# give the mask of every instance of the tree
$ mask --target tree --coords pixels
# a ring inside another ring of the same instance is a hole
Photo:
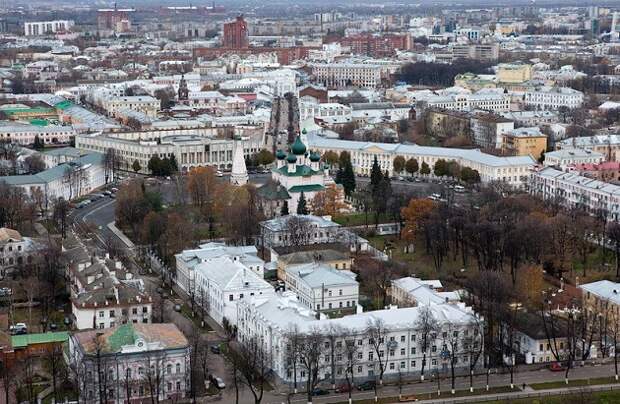
[[[162,160],[158,155],[154,155],[156,156],[153,156],[149,159],[147,167],[152,174],[158,176],[159,176],[162,169]]]
[[[420,338],[420,347],[423,356],[422,360],[421,375],[421,380],[424,381],[424,373],[427,362],[427,353],[431,345],[440,329],[439,324],[433,313],[432,309],[429,305],[425,305],[420,308],[420,313],[416,322],[415,327],[418,331]]]
[[[300,195],[297,207],[297,211],[296,213],[300,215],[308,215],[309,213],[306,200],[305,197],[303,190]]]
[[[345,206],[343,202],[341,202],[341,195],[335,184],[331,184],[324,190],[317,193],[314,198],[310,201],[311,209],[314,215],[323,216],[328,215],[333,216],[339,213]]]
[[[62,238],[66,238],[67,234],[67,219],[69,212],[69,203],[63,198],[59,198],[54,205],[54,209],[52,215],[52,219],[54,222],[56,227],[60,232]]]
[[[616,278],[620,278],[620,223],[613,221],[608,224],[606,231],[606,235],[613,248],[615,254],[615,258]]]
[[[379,384],[383,386],[383,376],[386,369],[389,356],[387,342],[387,337],[390,331],[389,330],[381,318],[368,319],[368,321],[365,333],[369,340],[370,347],[374,354],[375,360],[379,366]]]
[[[356,186],[356,181],[350,157],[343,159],[343,155],[344,156],[348,156],[348,153],[345,155],[346,152],[342,152],[341,155],[341,163],[340,163],[336,178],[336,182],[342,184],[346,195],[350,197],[355,190]]]
[[[393,163],[393,168],[394,172],[399,173],[401,173],[405,168],[406,163],[404,157],[403,157],[399,155],[394,158]]]
[[[405,168],[407,172],[411,175],[415,174],[419,169],[418,162],[415,158],[412,158],[408,159],[405,165]]]
[[[479,183],[481,179],[480,180],[480,175],[478,171],[470,168],[468,167],[463,167],[461,170],[460,175],[460,179],[465,182],[469,184],[472,184]]]
[[[425,175],[427,175],[431,173],[430,168],[426,162],[422,162],[422,164],[420,170],[420,174]]]
[[[274,155],[270,151],[266,149],[262,149],[257,153],[256,160],[259,165],[268,165],[272,163],[275,159]]]
[[[280,214],[281,216],[285,216],[289,215],[288,201],[286,200],[284,200],[281,209]]]
[[[379,166],[378,161],[375,155],[373,162],[371,170],[370,181],[371,192],[374,200],[375,195],[379,193],[381,184],[383,181],[383,174]]]
[[[109,181],[113,181],[116,177],[116,173],[120,167],[121,163],[121,157],[119,153],[117,153],[115,149],[111,148],[107,148],[104,155],[104,159],[103,163],[104,169],[105,181],[106,185]]]
[[[33,146],[33,149],[38,150],[42,150],[45,146],[44,141],[37,135],[35,135]]]
[[[322,161],[328,164],[333,167],[334,166],[339,162],[339,158],[338,153],[334,152],[336,151],[329,150],[322,154]]]
[[[442,159],[438,159],[440,160],[437,160],[434,166],[434,175],[438,177],[442,177],[447,175],[448,173],[448,166],[446,161]]]
[[[137,159],[133,161],[132,168],[135,173],[138,173],[142,168],[138,160]]]
[[[323,349],[324,338],[321,329],[314,328],[303,334],[302,333],[299,344],[299,360],[300,368],[305,372],[306,378],[306,386],[307,402],[312,403],[313,396],[312,393],[320,381],[319,376],[324,366],[321,358],[324,354]]]
[[[27,167],[29,172],[32,174],[36,174],[45,170],[46,168],[45,162],[43,160],[40,155],[36,154],[33,154],[25,158],[25,163]]]
[[[424,227],[432,212],[435,210],[436,206],[434,202],[425,198],[412,198],[409,203],[408,206],[402,209],[402,216],[405,222],[405,225],[401,232],[403,238],[412,244],[420,230]]]

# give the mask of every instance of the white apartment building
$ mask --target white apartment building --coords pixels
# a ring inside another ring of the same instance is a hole
[[[379,360],[386,371],[383,376],[387,379],[405,375],[420,374],[424,354],[420,346],[421,337],[417,322],[423,307],[393,308],[349,315],[336,319],[317,318],[316,313],[300,303],[292,292],[286,292],[275,297],[254,299],[240,303],[238,307],[238,340],[243,343],[254,337],[264,342],[264,348],[273,355],[273,372],[284,381],[292,384],[295,375],[287,354],[291,344],[287,336],[295,329],[302,335],[316,331],[325,333],[319,367],[318,380],[330,380],[332,373],[332,363],[335,370],[334,379],[344,380],[347,356],[343,352],[344,343],[354,341],[356,351],[353,377],[357,381],[368,379],[374,380],[379,371]],[[455,367],[458,372],[469,368],[472,351],[482,350],[482,321],[471,309],[463,304],[426,305],[440,326],[440,331],[431,335],[430,346],[426,354],[426,373],[449,370],[450,365],[441,352],[448,352],[456,345],[451,354],[455,359]],[[384,330],[383,336],[376,347],[371,344],[367,331],[374,324],[380,324]],[[308,377],[298,362],[296,376],[299,383]],[[331,340],[327,335],[333,329],[342,331],[344,335]],[[480,359],[475,366],[483,366]]]
[[[248,106],[246,101],[242,98],[234,96],[225,96],[218,91],[197,91],[193,92],[189,92],[187,101],[180,101],[188,106],[196,109],[200,109],[224,112],[227,113],[246,113]]]
[[[606,159],[603,154],[585,149],[578,149],[576,148],[572,149],[567,148],[545,153],[544,158],[544,166],[554,166],[564,170],[570,165],[579,164],[597,164],[602,162]]]
[[[582,208],[593,214],[603,211],[607,213],[610,220],[618,220],[620,216],[620,186],[585,177],[572,172],[564,172],[551,167],[546,167],[532,174],[529,192],[544,199],[555,199],[567,208]]]
[[[113,116],[123,110],[128,109],[144,113],[146,115],[152,118],[156,117],[161,105],[159,100],[150,96],[113,96],[101,100],[101,107],[109,114]]]
[[[0,279],[4,278],[4,276],[18,266],[31,264],[37,261],[39,251],[42,247],[31,238],[22,236],[17,230],[6,228],[0,228]]]
[[[287,289],[296,293],[300,303],[310,309],[322,312],[336,312],[344,310],[355,311],[359,300],[359,284],[355,279],[356,275],[352,272],[345,270],[336,270],[326,264],[312,263],[290,266],[286,267],[284,281]]]
[[[54,20],[50,21],[30,22],[24,22],[24,34],[26,37],[33,36],[37,36],[60,32],[66,32],[70,30],[75,24],[73,20]]]
[[[316,81],[330,88],[342,88],[352,86],[367,88],[377,88],[381,83],[384,67],[380,65],[351,63],[334,63],[330,64],[312,64],[312,73],[315,77]]]
[[[195,250],[187,250],[175,255],[177,272],[176,283],[184,291],[199,305],[208,308],[208,315],[221,325],[225,317],[232,323],[236,325],[237,305],[240,301],[254,297],[270,297],[274,295],[274,287],[264,280],[264,261],[258,257],[256,246],[229,247],[222,243],[208,243]]]
[[[340,230],[340,225],[330,220],[331,218],[309,215],[298,215],[295,214],[291,215],[278,217],[260,223],[261,233],[261,243],[266,247],[270,247],[289,246],[300,240],[293,240],[297,235],[290,234],[296,232],[303,230],[303,244],[315,244],[328,243],[337,241]]]
[[[584,94],[580,91],[565,87],[541,87],[534,90],[526,91],[524,95],[524,104],[542,110],[549,109],[556,110],[563,106],[572,109],[580,107],[584,100]]]
[[[324,118],[339,117],[350,120],[352,111],[351,106],[335,103],[316,103],[305,101],[300,101],[299,105],[300,113],[300,121],[303,121],[309,118]]]
[[[54,125],[38,126],[40,125],[10,123],[12,124],[0,125],[0,141],[6,139],[21,145],[33,145],[37,137],[46,144],[63,144],[70,143],[77,133],[72,126]]]
[[[75,136],[75,147],[80,150],[104,153],[108,149],[114,149],[122,159],[121,168],[132,171],[132,163],[137,160],[141,167],[141,172],[148,173],[148,162],[154,155],[162,158],[174,155],[181,172],[188,172],[191,168],[203,166],[213,166],[219,169],[232,168],[233,152],[233,139],[219,139],[214,136],[204,136],[190,133],[200,133],[199,129],[194,130],[166,131],[138,132],[117,134],[113,133],[104,135],[98,134],[86,134]],[[260,151],[262,147],[262,137],[245,136],[242,141],[245,156],[249,156]],[[184,134],[171,135],[178,132]]]
[[[426,97],[421,102],[422,107],[430,107],[464,111],[483,110],[497,113],[510,111],[510,95],[493,91],[482,91],[470,95],[466,93],[454,94],[438,95]]]
[[[324,138],[314,133],[308,133],[306,143],[310,150],[323,153],[329,150],[340,152],[345,150],[350,153],[354,171],[359,175],[370,175],[375,156],[382,171],[387,171],[393,176],[393,161],[396,156],[402,156],[407,160],[414,157],[421,166],[424,161],[432,169],[439,159],[456,161],[463,167],[468,167],[479,172],[482,182],[502,181],[514,186],[519,187],[528,183],[531,171],[537,162],[531,157],[527,156],[500,157],[483,153],[478,150],[422,146],[416,145],[394,144],[344,140]]]

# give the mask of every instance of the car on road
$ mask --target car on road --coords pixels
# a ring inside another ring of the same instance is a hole
[[[102,193],[104,196],[109,196],[113,193],[112,192],[107,190]]]
[[[219,389],[223,389],[225,388],[225,384],[221,378],[214,375],[210,375],[209,378],[210,382],[214,385]]]
[[[352,386],[350,386],[346,383],[338,385],[335,389],[335,392],[338,393],[347,393],[352,390]]]
[[[556,372],[565,371],[566,369],[566,367],[560,362],[552,362],[549,366],[549,370],[553,371],[551,372]]]
[[[221,352],[220,347],[217,345],[211,345],[210,348],[211,352],[215,354],[220,354]]]
[[[219,177],[223,177],[224,175],[222,171],[218,170],[216,172],[216,176]]]
[[[312,390],[312,396],[318,396],[325,395],[329,394],[329,391],[325,389],[320,388],[316,388]]]
[[[114,193],[118,192],[118,188],[116,188],[114,187],[109,190],[113,193]]]
[[[376,382],[372,380],[370,380],[359,384],[356,386],[358,390],[363,391],[370,390],[374,390],[376,385]]]
[[[27,327],[25,323],[17,323],[14,325],[10,325],[9,330],[11,335],[18,335],[27,334],[28,332]]]

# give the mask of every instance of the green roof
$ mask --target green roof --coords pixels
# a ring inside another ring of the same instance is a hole
[[[13,348],[24,348],[30,345],[37,344],[41,344],[59,342],[66,342],[69,338],[69,332],[65,331],[58,332],[52,332],[20,335],[16,335],[11,337],[11,341]]]
[[[291,147],[291,152],[296,155],[302,155],[306,153],[306,147],[302,141],[300,136],[298,135],[295,140],[292,146]]]
[[[262,198],[268,200],[286,200],[290,199],[290,196],[285,187],[284,187],[277,183],[270,182],[264,185],[257,190],[258,195]]]
[[[34,125],[35,126],[46,126],[48,125],[48,121],[44,119],[35,118],[35,119],[30,120],[30,124]]]
[[[56,108],[62,110],[66,109],[72,106],[72,104],[70,101],[66,100],[64,100],[54,105],[55,107]]]
[[[305,185],[295,186],[291,187],[288,191],[292,193],[308,192],[312,192],[324,190],[325,189],[323,185],[317,184],[313,184],[309,185]]]
[[[320,172],[314,170],[308,166],[306,165],[297,165],[296,167],[296,171],[292,173],[288,173],[288,166],[284,166],[274,170],[276,171],[283,175],[288,176],[307,176],[316,175]]]
[[[109,348],[111,352],[115,352],[120,351],[121,347],[127,345],[133,345],[135,342],[136,334],[134,329],[131,324],[125,324],[118,327],[116,331],[108,337],[107,341]]]
[[[10,108],[2,109],[2,112],[6,113],[8,115],[16,114],[21,113],[40,113],[49,114],[54,112],[55,111],[51,108],[45,107],[31,107],[27,108]]]

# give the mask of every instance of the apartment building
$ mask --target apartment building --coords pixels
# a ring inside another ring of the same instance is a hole
[[[315,64],[311,65],[312,69],[312,73],[317,81],[327,87],[332,88],[343,88],[351,86],[366,88],[377,88],[381,84],[384,68],[382,65],[355,63],[333,63],[329,64]]]
[[[511,155],[524,156],[530,155],[538,160],[547,148],[547,136],[541,132],[538,127],[521,127],[519,128],[504,132],[502,136],[502,144],[501,149]]]
[[[556,143],[556,149],[573,149],[577,148],[599,153],[605,156],[605,161],[620,161],[620,157],[619,153],[620,149],[620,135],[614,134],[609,134],[605,135],[599,135],[580,137],[575,137],[563,140]]]
[[[530,174],[536,163],[531,156],[500,157],[484,153],[478,150],[422,146],[416,145],[394,144],[333,139],[322,137],[314,133],[308,133],[307,138],[307,143],[310,150],[315,150],[323,153],[329,150],[340,152],[346,150],[351,154],[352,165],[356,174],[366,176],[370,175],[375,156],[382,171],[387,171],[390,175],[394,174],[393,161],[396,156],[403,156],[406,160],[413,158],[417,160],[420,166],[424,162],[432,168],[439,159],[456,161],[463,167],[468,167],[479,172],[482,182],[502,181],[516,187],[525,186],[529,181]]]
[[[101,102],[101,107],[109,114],[113,116],[123,110],[128,109],[144,113],[147,116],[152,118],[156,117],[161,105],[159,100],[150,96],[114,96],[105,98]]]
[[[330,380],[333,376],[336,381],[344,380],[347,355],[343,354],[345,343],[353,350],[354,360],[353,376],[356,381],[375,379],[379,371],[379,361],[385,370],[384,379],[395,379],[402,375],[412,376],[420,373],[424,356],[426,359],[426,372],[449,371],[449,364],[440,355],[454,356],[456,372],[469,369],[472,351],[479,352],[482,348],[482,321],[471,309],[463,304],[438,304],[400,309],[393,307],[387,309],[349,315],[336,319],[327,319],[310,310],[299,302],[293,293],[285,292],[269,299],[258,298],[242,302],[238,307],[238,338],[241,344],[256,339],[264,342],[263,348],[272,354],[273,361],[271,366],[274,374],[285,382],[292,383],[296,377],[298,383],[306,380],[307,376],[299,366],[294,373],[288,354],[291,349],[290,333],[296,329],[301,339],[308,333],[325,334],[324,339],[313,342],[321,347],[318,380]],[[421,351],[421,331],[417,325],[418,319],[427,309],[432,317],[437,320],[440,330],[430,335],[431,340],[426,355]],[[379,323],[383,330],[380,339],[374,341],[367,331]],[[333,338],[329,337],[330,330],[342,330],[343,334]],[[482,366],[482,361],[477,361],[473,367]]]
[[[483,61],[497,61],[499,57],[499,44],[495,43],[488,44],[456,44],[452,46],[451,52],[453,60],[460,59],[471,59]]]
[[[604,211],[610,220],[618,220],[620,216],[620,186],[615,185],[582,176],[572,172],[566,172],[550,167],[546,167],[532,174],[529,192],[534,195],[547,200],[554,200],[560,203],[568,209],[581,208],[592,214],[597,214]]]
[[[544,166],[553,166],[562,170],[564,170],[569,166],[580,164],[597,164],[604,161],[604,155],[600,153],[588,150],[580,149],[568,149],[568,148],[545,153]]]
[[[61,32],[66,32],[70,30],[75,24],[73,20],[54,20],[50,21],[28,22],[24,22],[24,34],[26,37],[37,36],[56,33]]]
[[[351,106],[338,103],[317,103],[305,101],[301,101],[299,104],[300,116],[300,122],[309,118],[317,118],[321,119],[335,117],[351,120],[351,116],[352,110]]]
[[[496,91],[493,89],[484,89],[472,94],[465,93],[453,94],[437,95],[426,97],[418,102],[422,108],[439,108],[463,111],[483,110],[497,113],[502,112],[510,111],[510,96],[501,92]]]
[[[14,143],[26,146],[34,144],[36,138],[48,145],[58,144],[69,144],[76,134],[76,130],[72,126],[56,125],[47,125],[43,126],[39,125],[27,124],[9,123],[0,125],[0,141],[4,140],[8,140]]]
[[[584,99],[584,94],[580,91],[565,87],[540,87],[536,89],[526,91],[524,95],[524,104],[527,106],[533,107],[540,110],[557,110],[561,107],[576,108],[580,107],[583,103]]]

